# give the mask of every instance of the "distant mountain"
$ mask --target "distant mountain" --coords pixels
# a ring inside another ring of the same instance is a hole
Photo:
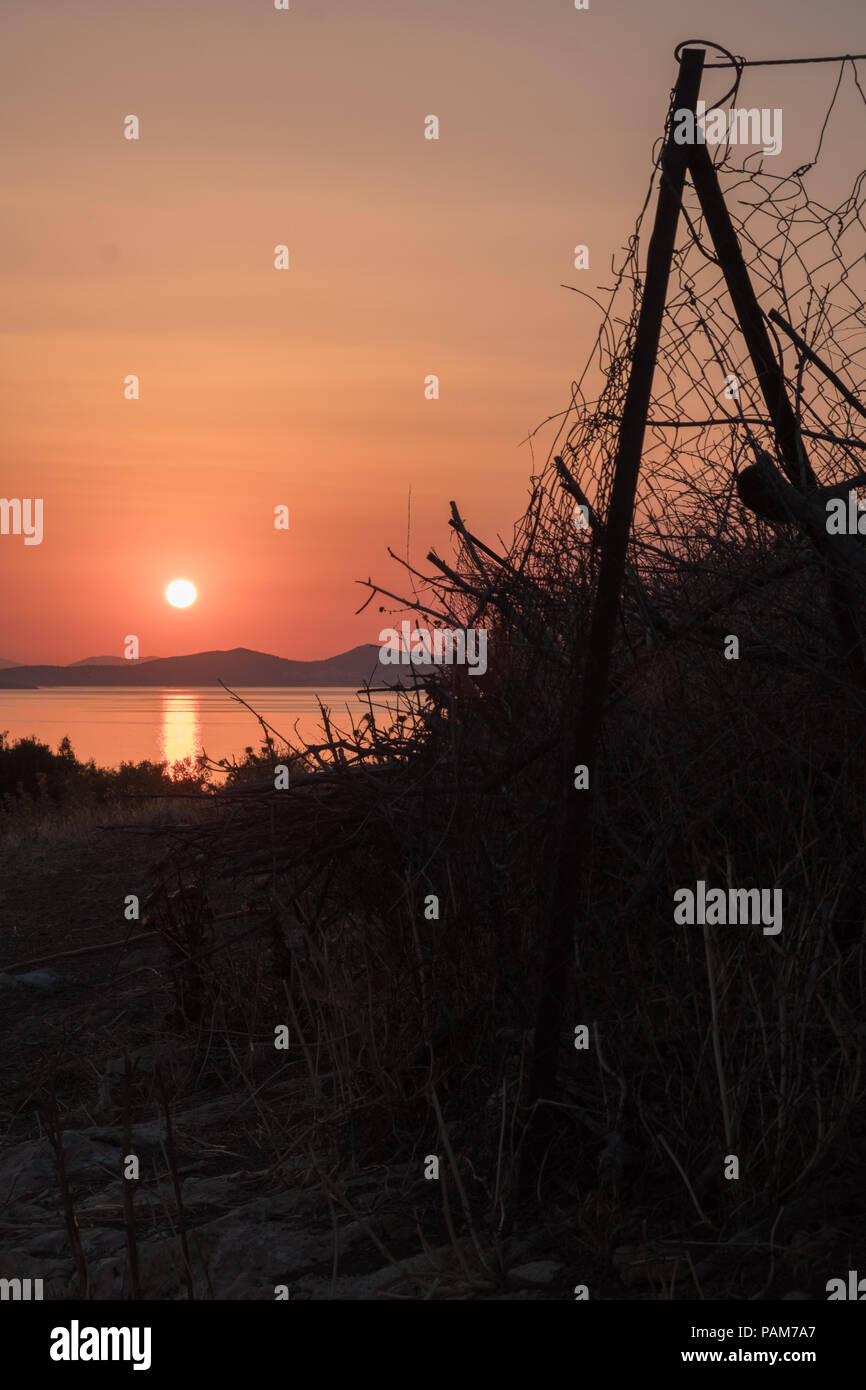
[[[0,657],[0,669],[6,669],[17,666],[19,664]]]
[[[140,664],[157,659],[150,656],[140,658],[138,662],[130,662],[126,658],[113,655],[88,657],[68,664],[70,666],[122,666]]]
[[[27,688],[51,686],[217,686],[220,680],[232,688],[253,686],[358,687],[369,681],[374,684],[397,683],[402,670],[382,667],[378,659],[379,648],[374,644],[365,644],[327,659],[316,661],[294,661],[243,648],[205,652],[178,657],[156,658],[132,664],[115,659],[109,664],[97,665],[78,663],[67,666],[30,665],[0,671],[0,688]]]

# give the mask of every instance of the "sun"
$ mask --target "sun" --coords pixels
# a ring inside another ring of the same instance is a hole
[[[169,583],[165,591],[165,597],[172,606],[184,609],[194,603],[197,597],[196,587],[190,581],[183,579],[178,579]]]

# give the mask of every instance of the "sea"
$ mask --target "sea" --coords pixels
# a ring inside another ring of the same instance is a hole
[[[32,735],[55,750],[66,735],[79,761],[94,759],[99,767],[117,767],[122,762],[152,761],[174,763],[205,752],[210,760],[242,758],[247,745],[259,750],[262,735],[256,716],[220,688],[104,687],[56,687],[32,690],[0,690],[0,730],[11,741]],[[280,735],[291,742],[325,742],[319,700],[328,711],[333,728],[347,732],[370,709],[366,699],[358,696],[356,688],[256,687],[236,691]],[[396,700],[392,696],[372,695],[376,724],[387,725]]]

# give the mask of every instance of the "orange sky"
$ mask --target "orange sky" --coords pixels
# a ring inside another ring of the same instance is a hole
[[[561,281],[595,292],[635,222],[674,75],[672,48],[695,29],[753,57],[866,50],[866,18],[856,1],[689,4],[594,1],[580,13],[567,0],[304,2],[278,13],[264,0],[9,4],[2,23],[2,232],[0,236],[0,497],[44,497],[45,533],[41,547],[0,535],[0,657],[61,662],[121,650],[125,635],[137,634],[146,655],[242,645],[309,660],[378,638],[378,614],[353,615],[365,595],[353,581],[371,574],[391,589],[401,585],[385,546],[405,552],[408,488],[412,489],[412,558],[449,547],[448,502],[454,496],[473,529],[492,539],[522,512],[532,458],[520,439],[546,416],[563,407],[595,333],[596,314]],[[786,126],[813,131],[835,69],[809,70]],[[186,612],[168,608],[162,590],[177,575],[193,579],[201,598]],[[573,246],[590,246],[591,271],[573,270]],[[438,142],[423,139],[424,117],[434,112],[442,124]],[[273,269],[275,244],[290,245],[291,270]],[[141,400],[123,400],[126,374],[140,376]],[[123,116],[140,117],[141,139],[123,139]],[[275,505],[290,507],[290,531],[273,529]],[[424,400],[424,376],[439,375],[441,399]],[[760,104],[779,105],[779,91],[768,76]]]

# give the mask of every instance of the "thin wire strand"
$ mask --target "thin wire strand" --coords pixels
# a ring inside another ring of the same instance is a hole
[[[765,60],[755,60],[737,59],[730,62],[710,63],[704,65],[705,69],[715,69],[733,66],[738,67],[756,67],[785,66],[826,63],[840,63],[866,60],[866,54],[845,54],[829,57]]]

